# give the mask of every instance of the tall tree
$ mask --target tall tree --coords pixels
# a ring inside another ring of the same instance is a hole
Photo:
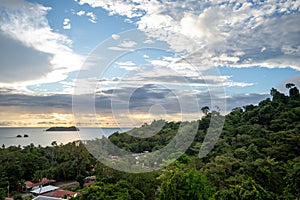
[[[201,111],[206,115],[207,115],[210,109],[208,106],[205,106],[201,108]]]

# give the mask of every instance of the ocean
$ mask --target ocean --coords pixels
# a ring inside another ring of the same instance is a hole
[[[46,146],[51,146],[51,143],[55,141],[58,144],[65,144],[73,141],[80,140],[89,140],[97,138],[102,138],[103,136],[107,137],[116,132],[125,132],[131,129],[111,128],[80,128],[80,131],[46,131],[45,132],[46,128],[0,128],[0,147],[5,146],[5,147],[14,146],[21,146],[21,147],[29,145],[32,143],[36,146],[40,145],[45,147]],[[24,135],[28,135],[28,137],[24,137]],[[18,134],[22,137],[17,137]]]

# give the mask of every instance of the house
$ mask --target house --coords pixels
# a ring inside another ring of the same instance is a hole
[[[43,177],[41,181],[36,183],[29,181],[25,181],[25,186],[23,190],[26,192],[32,190],[32,189],[36,189],[40,187],[41,186],[48,185],[53,183],[56,182],[55,180],[44,178]]]
[[[65,200],[67,199],[59,198],[52,197],[42,196],[38,196],[33,199],[34,200]]]
[[[52,191],[41,194],[41,196],[52,197],[58,198],[62,198],[67,196],[71,196],[73,197],[77,195],[77,193],[72,191],[66,190],[56,190]]]
[[[42,178],[42,180],[40,182],[41,185],[46,185],[51,184],[57,181],[54,180],[45,178]]]
[[[47,186],[43,186],[45,187],[41,186],[39,187],[30,191],[32,194],[37,195],[43,194],[45,193],[59,189],[60,188],[55,186],[49,185]]]
[[[39,186],[39,183],[34,183],[30,181],[25,181],[24,185],[25,183],[24,191],[26,192],[32,190],[34,188]]]

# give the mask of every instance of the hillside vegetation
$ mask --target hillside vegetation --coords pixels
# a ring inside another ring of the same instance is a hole
[[[32,145],[23,148],[17,147],[1,148],[0,153],[0,199],[7,195],[7,184],[10,183],[10,188],[16,190],[23,184],[24,180],[38,180],[44,177],[60,180],[77,180],[81,186],[72,189],[82,193],[74,199],[82,200],[105,199],[157,199],[161,200],[214,199],[300,199],[300,98],[299,91],[293,84],[287,85],[289,95],[283,94],[273,88],[270,93],[272,98],[261,101],[258,105],[246,105],[241,108],[236,108],[225,116],[225,122],[223,130],[214,149],[205,157],[201,159],[197,156],[207,131],[212,115],[221,115],[216,111],[205,110],[206,115],[198,121],[197,133],[192,144],[186,152],[177,160],[163,169],[141,174],[131,174],[111,169],[95,159],[85,148],[81,142],[75,142],[64,145],[54,145],[50,147],[36,147]],[[181,123],[159,120],[134,129],[129,134],[123,133],[115,133],[109,137],[110,141],[119,147],[132,152],[138,153],[160,149],[166,145],[174,138]],[[84,176],[95,175],[97,179],[96,184],[82,188]],[[130,135],[142,135],[150,131],[158,133],[148,138],[137,138]],[[102,142],[103,138],[92,142]],[[106,155],[112,155],[108,151]]]

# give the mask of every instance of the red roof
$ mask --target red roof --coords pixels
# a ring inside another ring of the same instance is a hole
[[[13,200],[15,199],[7,197],[3,200]]]
[[[30,181],[25,181],[25,185],[29,187],[32,187],[34,183],[33,183]]]
[[[85,187],[95,184],[95,182],[94,181],[90,181],[85,183],[84,182],[84,187]]]
[[[39,183],[46,184],[47,184],[55,182],[55,180],[50,180],[46,178],[42,178],[41,182]]]
[[[34,183],[30,181],[26,181],[25,183],[26,187],[31,188],[41,185],[40,183]]]
[[[49,184],[57,181],[53,180],[50,180],[46,178],[42,178],[41,182],[35,183],[34,183],[30,181],[25,181],[25,185],[30,188],[36,187],[37,186]]]
[[[54,190],[56,191],[52,191],[42,194],[42,196],[52,197],[61,198],[65,195],[69,196],[73,196],[78,193],[72,191],[66,190]]]

